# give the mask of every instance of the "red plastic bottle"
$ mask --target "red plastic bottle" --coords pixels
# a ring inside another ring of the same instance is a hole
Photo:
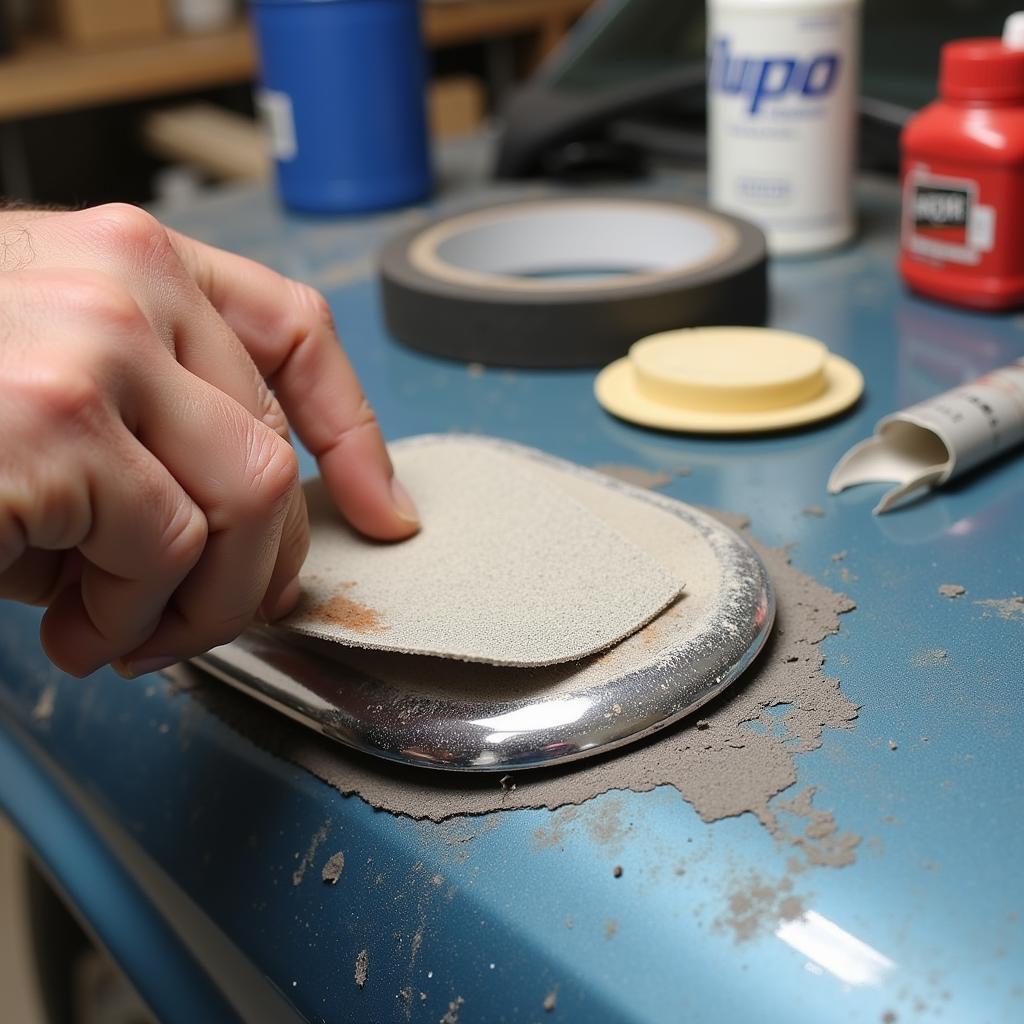
[[[1024,48],[1015,48],[1024,29],[1024,19],[1014,14],[1008,22],[1004,38],[963,39],[946,44],[941,53],[939,99],[920,111],[905,127],[901,138],[903,194],[900,271],[907,285],[916,292],[951,303],[984,310],[998,310],[1024,306]]]

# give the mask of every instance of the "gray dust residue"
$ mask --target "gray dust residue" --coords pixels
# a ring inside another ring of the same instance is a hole
[[[368,975],[368,967],[369,961],[368,950],[364,949],[357,954],[354,971],[354,979],[355,983],[359,988],[363,988],[366,983]]]
[[[825,675],[819,641],[839,630],[839,615],[854,608],[853,602],[791,566],[785,550],[765,548],[749,538],[765,562],[777,593],[777,618],[772,637],[754,665],[725,692],[688,719],[630,747],[576,764],[517,772],[503,785],[495,774],[441,772],[393,764],[358,753],[332,742],[214,681],[192,691],[205,705],[253,742],[300,765],[346,795],[357,795],[375,808],[416,819],[441,820],[520,808],[566,808],[612,790],[647,791],[672,785],[707,823],[751,812],[778,837],[801,850],[809,862],[839,866],[851,861],[858,837],[837,834],[827,813],[813,810],[810,793],[777,812],[770,801],[796,782],[796,756],[820,747],[824,729],[851,729],[860,708],[842,694],[838,680]],[[606,830],[612,847],[616,843],[616,822],[608,821]],[[780,813],[804,823],[795,829],[780,822]],[[557,842],[556,836],[536,835],[536,845]],[[717,514],[732,527],[743,527],[738,518]]]
[[[911,662],[914,667],[934,667],[944,664],[948,658],[948,650],[940,648],[922,650],[912,657]]]
[[[961,585],[953,583],[946,583],[938,586],[938,591],[939,595],[950,599],[955,599],[963,596],[966,592],[966,588]]]
[[[803,897],[794,894],[792,881],[787,877],[776,883],[769,882],[756,872],[751,872],[749,876],[734,885],[729,893],[726,911],[714,923],[715,930],[729,933],[737,943],[748,941],[765,932],[773,930],[782,922],[796,919],[802,916],[805,910]]]
[[[308,848],[301,858],[292,876],[292,883],[294,887],[300,885],[304,878],[306,872],[312,863],[320,846],[326,839],[330,823],[328,819],[312,837]]]
[[[1015,595],[1009,598],[997,599],[988,599],[978,600],[973,603],[984,608],[986,617],[994,614],[1005,621],[1024,621],[1024,596]]]

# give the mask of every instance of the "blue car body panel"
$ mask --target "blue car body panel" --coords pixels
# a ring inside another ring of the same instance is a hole
[[[421,210],[334,222],[286,216],[262,188],[231,189],[164,218],[178,229],[268,263],[326,292],[352,359],[389,437],[452,430],[483,432],[529,444],[582,464],[631,463],[653,469],[690,469],[665,489],[679,499],[750,515],[754,535],[771,546],[791,545],[794,565],[857,601],[838,634],[823,641],[827,670],[863,709],[850,731],[827,731],[820,749],[797,756],[798,787],[811,786],[842,828],[863,836],[852,866],[805,868],[792,883],[817,926],[787,940],[770,914],[747,936],[727,924],[737,887],[786,877],[791,851],[750,815],[705,824],[674,789],[608,793],[585,804],[572,820],[529,809],[430,824],[378,811],[252,744],[163,676],[125,682],[108,670],[78,682],[49,667],[37,644],[38,611],[10,604],[0,609],[0,802],[87,918],[89,886],[102,884],[130,910],[97,916],[94,927],[167,1022],[244,1018],[319,1021],[437,1021],[451,1008],[460,1021],[977,1021],[1024,1020],[1024,771],[1022,671],[1024,616],[976,602],[1024,593],[1024,473],[1014,453],[893,515],[872,517],[881,488],[869,485],[830,499],[823,488],[831,466],[885,414],[1024,355],[1022,322],[943,308],[906,294],[895,271],[898,194],[893,183],[866,180],[862,187],[863,236],[851,247],[811,260],[777,261],[771,269],[774,325],[815,335],[863,369],[868,386],[862,403],[846,417],[793,434],[733,439],[674,436],[637,429],[603,414],[592,396],[593,372],[483,371],[403,350],[383,330],[371,257],[380,244],[423,214]],[[447,209],[522,193],[465,181],[435,202]],[[666,173],[641,187],[648,194],[699,198],[700,178]],[[347,859],[338,885],[324,885],[318,876],[326,856],[340,849]],[[944,582],[967,587],[959,600],[938,595]],[[366,950],[367,982],[356,985],[355,963]],[[825,508],[823,519],[802,514],[812,504]]]

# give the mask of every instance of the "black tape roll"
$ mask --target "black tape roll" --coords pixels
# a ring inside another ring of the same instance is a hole
[[[452,216],[421,226],[386,245],[380,260],[384,314],[389,333],[407,346],[442,357],[483,364],[516,367],[598,367],[623,355],[632,343],[649,334],[680,327],[719,325],[763,325],[767,315],[767,251],[763,233],[751,223],[698,206],[646,198],[546,198],[500,205]]]

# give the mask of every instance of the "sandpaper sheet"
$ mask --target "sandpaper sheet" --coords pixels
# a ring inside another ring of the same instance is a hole
[[[640,629],[680,596],[684,582],[647,552],[559,487],[528,461],[485,440],[462,436],[412,438],[391,448],[397,473],[420,509],[424,529],[414,538],[393,546],[366,541],[343,522],[318,480],[307,485],[312,547],[301,579],[304,593],[299,609],[282,624],[293,630],[359,648],[429,655],[508,666],[543,666],[574,661],[611,646]]]

